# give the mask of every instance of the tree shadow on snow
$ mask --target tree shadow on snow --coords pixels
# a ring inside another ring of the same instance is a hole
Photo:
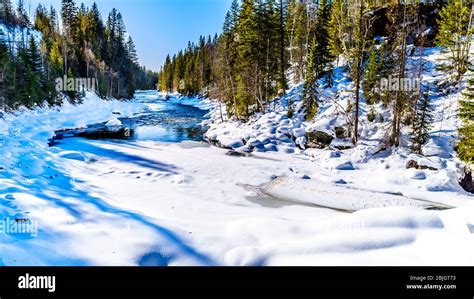
[[[0,198],[17,193],[25,193],[51,203],[56,207],[63,209],[79,223],[83,222],[94,223],[100,226],[101,218],[88,211],[91,205],[98,210],[98,214],[102,213],[124,217],[123,222],[133,221],[149,228],[164,240],[166,248],[171,248],[173,257],[180,256],[186,256],[195,260],[198,264],[209,265],[215,265],[211,258],[199,252],[194,248],[188,245],[172,231],[155,223],[150,219],[138,213],[118,208],[93,195],[76,187],[73,182],[80,182],[58,168],[51,160],[43,159],[41,168],[36,174],[26,178],[22,175],[11,173],[6,175],[1,172],[0,180],[5,179],[6,185],[0,183]],[[75,140],[61,143],[58,148],[62,150],[70,150],[86,152],[96,155],[114,159],[159,171],[177,174],[175,166],[124,153],[109,149],[102,148],[81,140]],[[57,261],[46,253],[46,249],[35,243],[42,244],[44,240],[24,240],[26,246],[31,249],[31,255],[36,251],[39,260],[43,256],[46,262]],[[138,264],[143,265],[153,264],[158,265],[167,265],[171,259],[155,253],[151,253],[140,258]],[[49,227],[47,232],[42,231],[40,223],[39,232],[40,239],[47,235],[51,239],[59,239],[63,242],[67,237],[63,233],[52,231]],[[60,265],[87,265],[89,262],[71,258],[62,261]],[[0,203],[0,212],[9,208]],[[10,208],[14,208],[14,202],[9,202]]]

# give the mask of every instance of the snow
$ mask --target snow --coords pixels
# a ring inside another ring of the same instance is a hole
[[[105,126],[110,127],[118,126],[122,125],[122,122],[117,118],[114,118],[110,119],[110,120],[106,122]]]
[[[305,179],[294,179],[280,178],[263,187],[262,189],[264,193],[275,198],[297,202],[309,203],[324,207],[348,211],[355,211],[373,208],[384,207],[405,206],[422,208],[426,209],[431,208],[453,208],[449,206],[445,206],[426,201],[420,201],[404,197],[401,195],[393,195],[389,193],[383,193],[373,192],[351,188],[330,183],[325,183],[320,181]]]
[[[300,86],[295,86],[283,97],[274,101],[267,110],[252,117],[249,122],[227,119],[226,113],[212,100],[153,92],[140,92],[137,101],[105,101],[89,92],[80,106],[65,102],[61,107],[39,107],[32,110],[23,109],[0,118],[0,221],[9,218],[28,219],[38,224],[38,235],[0,233],[0,265],[140,265],[144,266],[219,265],[474,265],[474,196],[463,191],[458,182],[463,165],[457,158],[452,146],[459,121],[456,116],[457,94],[435,98],[436,118],[430,141],[423,149],[424,156],[415,155],[409,150],[408,132],[404,132],[404,147],[384,150],[381,140],[386,133],[383,122],[361,120],[361,138],[358,146],[345,150],[304,148],[306,133],[318,130],[334,136],[335,126],[345,126],[343,112],[353,86],[339,67],[335,87],[324,92],[329,101],[322,105],[315,121],[307,123],[298,111]],[[97,141],[74,138],[61,141],[57,146],[48,147],[48,141],[57,129],[84,127],[89,124],[105,122],[113,126],[120,125],[117,116],[130,117],[147,109],[162,109],[165,103],[148,103],[161,98],[210,111],[210,118],[203,123],[209,127],[206,137],[246,155],[241,156],[229,155],[229,149],[215,147],[201,142],[166,143],[142,140],[157,132],[156,128],[140,127],[135,131],[141,137],[125,142]],[[406,169],[410,160],[438,169]],[[439,55],[436,49],[427,49],[425,58],[434,63]],[[379,104],[375,109],[388,122],[391,114]],[[425,79],[434,83],[441,76],[433,69]],[[347,145],[348,140],[336,139],[331,146]],[[295,114],[289,117],[287,103],[293,102]],[[361,111],[368,111],[364,102]]]
[[[28,41],[29,36],[33,36],[34,40],[38,43],[42,40],[42,34],[35,30],[29,28],[17,26],[8,26],[4,23],[0,23],[0,36],[2,36],[7,45],[16,52],[18,45],[17,45],[20,41],[25,45]]]

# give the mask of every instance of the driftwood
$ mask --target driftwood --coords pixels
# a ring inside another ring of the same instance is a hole
[[[95,140],[108,139],[114,139],[125,140],[130,139],[133,135],[134,130],[128,126],[124,125],[112,126],[106,126],[104,122],[101,124],[89,125],[85,128],[68,129],[64,129],[55,131],[55,136],[49,140],[49,146],[53,146],[56,145],[58,140],[62,140],[68,138],[72,138],[77,137],[91,139]]]

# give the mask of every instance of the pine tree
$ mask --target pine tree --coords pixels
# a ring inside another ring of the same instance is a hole
[[[7,67],[10,62],[10,58],[8,48],[5,42],[4,33],[0,30],[0,110],[5,110],[6,99],[7,95],[6,90],[6,76],[8,68]]]
[[[318,99],[319,91],[319,85],[317,81],[319,72],[317,63],[318,49],[316,38],[314,38],[311,44],[310,49],[304,84],[302,94],[305,111],[305,117],[307,121],[312,120],[316,114],[319,107]]]
[[[376,89],[376,86],[378,82],[378,76],[380,68],[380,64],[378,60],[376,48],[373,48],[370,54],[365,73],[364,79],[362,83],[364,94],[368,104],[372,105],[378,102],[378,93]]]
[[[340,57],[338,56],[347,52],[346,47],[344,43],[345,37],[346,32],[350,32],[350,21],[348,17],[348,8],[347,3],[343,0],[333,0],[332,3],[331,15],[329,23],[329,29],[328,31],[329,35],[330,43],[329,47],[331,52],[334,57]]]
[[[278,25],[279,33],[279,38],[277,42],[277,46],[279,50],[279,58],[278,63],[279,69],[278,78],[279,84],[279,88],[283,90],[283,93],[285,93],[288,87],[286,77],[287,59],[286,50],[286,16],[287,8],[284,0],[279,1],[278,13],[279,21]]]
[[[252,0],[244,0],[241,7],[236,29],[237,39],[238,39],[237,48],[238,55],[236,65],[238,75],[236,79],[237,83],[236,97],[237,103],[237,114],[240,115],[250,116],[250,106],[260,99],[254,92],[256,88],[260,88],[261,80],[259,69],[263,66],[259,64],[262,53],[259,48],[262,46],[257,30],[258,26],[256,10],[257,11],[256,3]]]
[[[463,0],[449,0],[447,5],[443,7],[443,8],[439,14],[439,19],[438,24],[439,28],[439,32],[436,38],[436,42],[438,46],[443,47],[447,57],[441,61],[443,62],[439,68],[448,73],[454,73],[454,78],[457,83],[460,80],[463,74],[467,71],[470,48],[472,36],[472,23],[474,4],[473,2],[472,9],[464,4]]]
[[[8,25],[13,25],[16,21],[16,17],[11,0],[0,0],[0,23],[4,23]]]
[[[394,64],[395,74],[395,79],[400,80],[406,78],[407,68],[407,52],[409,39],[410,35],[414,33],[418,23],[417,13],[418,11],[418,4],[415,5],[406,4],[402,5],[394,5],[393,10],[394,22],[393,29],[395,33],[395,39],[392,41],[394,50],[393,55],[397,58]],[[392,101],[392,119],[390,136],[388,141],[390,145],[397,147],[401,145],[402,118],[409,105],[409,100],[410,96],[407,91],[399,88],[393,92]]]
[[[308,27],[309,21],[309,12],[307,3],[299,1],[291,1],[288,5],[289,16],[287,18],[287,25],[286,25],[289,42],[289,58],[291,65],[291,72],[293,76],[293,83],[298,84],[305,76],[306,60],[308,48],[310,32]]]
[[[129,59],[133,64],[137,66],[139,65],[138,56],[136,50],[135,45],[131,36],[129,36],[127,43],[127,54]]]
[[[416,108],[416,112],[413,125],[412,142],[412,150],[418,154],[422,154],[422,147],[429,139],[429,134],[433,120],[432,113],[433,109],[430,103],[429,97],[428,93],[424,93],[417,102]]]
[[[317,40],[315,52],[316,51],[313,62],[318,73],[318,78],[324,73],[334,58],[331,53],[330,42],[329,28],[329,24],[331,16],[331,5],[329,0],[320,0],[318,10],[317,17],[317,21],[315,25],[314,32],[314,38]]]
[[[458,130],[460,137],[460,142],[457,149],[458,155],[461,160],[465,162],[471,167],[473,166],[474,162],[474,78],[470,78],[468,81],[468,85],[465,90],[462,98],[459,102],[459,116],[463,122],[462,126]]]
[[[62,0],[61,13],[62,23],[65,33],[67,37],[71,37],[73,33],[75,30],[75,21],[77,10],[77,8],[73,0]]]
[[[26,27],[30,25],[30,21],[27,13],[24,6],[24,0],[18,0],[17,7],[17,21],[16,19],[17,24],[23,27]]]

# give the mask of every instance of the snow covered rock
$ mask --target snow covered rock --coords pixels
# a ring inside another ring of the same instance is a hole
[[[443,146],[439,144],[436,143],[435,140],[431,139],[422,147],[422,151],[425,157],[437,157],[444,158],[448,159],[452,157],[450,153],[452,146],[449,144]]]
[[[307,140],[306,148],[317,148],[321,149],[325,148],[331,144],[331,143],[334,139],[334,137],[325,132],[321,131],[314,131],[306,134]]]
[[[341,163],[335,166],[337,167],[334,167],[338,170],[355,170],[355,169],[351,161],[347,161],[342,163]]]
[[[349,149],[354,148],[354,145],[352,141],[348,139],[335,139],[331,142],[330,146],[339,150],[345,150]]]
[[[105,126],[110,127],[117,126],[121,126],[122,124],[122,122],[117,118],[112,118],[114,119],[110,119],[105,125]]]
[[[306,135],[306,130],[303,128],[296,128],[298,129],[293,129],[293,136],[296,138],[302,137]]]
[[[429,159],[418,155],[410,155],[406,167],[408,169],[415,168],[413,169],[438,171],[440,169],[444,168],[443,166],[443,162],[437,158],[433,158]],[[437,161],[434,160],[439,160]]]

